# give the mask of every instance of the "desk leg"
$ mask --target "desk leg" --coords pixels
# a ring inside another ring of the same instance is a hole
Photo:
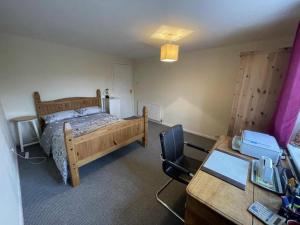
[[[21,152],[24,152],[23,138],[22,133],[21,122],[17,122],[17,126],[19,138]]]
[[[207,206],[194,199],[194,198],[188,195],[187,195],[185,215],[185,225],[200,225],[198,224],[205,225],[234,225],[234,223],[233,223],[213,210]]]

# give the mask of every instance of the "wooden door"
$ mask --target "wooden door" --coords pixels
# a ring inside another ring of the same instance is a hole
[[[134,115],[134,109],[133,88],[133,76],[132,69],[130,65],[120,64],[114,64],[113,69],[113,78],[114,76],[113,85],[113,96],[116,97],[120,98],[120,117],[123,118],[129,117]]]

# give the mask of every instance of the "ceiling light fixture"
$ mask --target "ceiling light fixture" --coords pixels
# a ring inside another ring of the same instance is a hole
[[[184,38],[190,35],[194,31],[177,27],[169,26],[165,25],[161,25],[151,36],[152,39],[156,39],[161,40],[174,42]]]
[[[179,49],[179,45],[171,44],[165,44],[161,46],[160,59],[160,61],[165,62],[176,62],[178,59]]]
[[[160,57],[160,61],[165,62],[176,62],[178,59],[179,49],[179,45],[176,45],[172,43],[188,36],[194,31],[185,29],[182,28],[163,25],[162,25],[152,34],[151,38],[153,39],[157,39],[165,41],[170,43],[163,44],[161,47]]]

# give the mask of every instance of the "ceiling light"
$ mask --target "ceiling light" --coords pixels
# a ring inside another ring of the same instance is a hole
[[[152,39],[156,39],[168,41],[177,41],[189,35],[194,31],[190,30],[177,27],[168,26],[164,25],[161,25],[151,36]]]
[[[174,44],[165,44],[161,46],[161,48],[160,61],[165,62],[174,62],[178,60],[178,58],[179,46]]]

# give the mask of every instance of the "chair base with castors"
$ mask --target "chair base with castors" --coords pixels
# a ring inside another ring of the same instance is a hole
[[[172,178],[168,180],[156,193],[156,200],[161,204],[173,214],[179,219],[183,222],[184,222],[184,219],[177,213],[168,205],[161,199],[160,198],[159,196],[165,189],[174,179]]]
[[[161,147],[162,151],[161,155],[163,172],[171,178],[156,192],[156,197],[157,201],[161,204],[180,220],[184,223],[184,219],[161,199],[160,200],[159,196],[167,187],[173,180],[175,180],[186,185],[190,182],[195,173],[199,168],[203,162],[184,155],[184,147],[185,145],[197,150],[207,153],[209,152],[202,148],[192,144],[184,142],[183,130],[182,125],[175,125],[166,131],[161,133],[160,134]]]

